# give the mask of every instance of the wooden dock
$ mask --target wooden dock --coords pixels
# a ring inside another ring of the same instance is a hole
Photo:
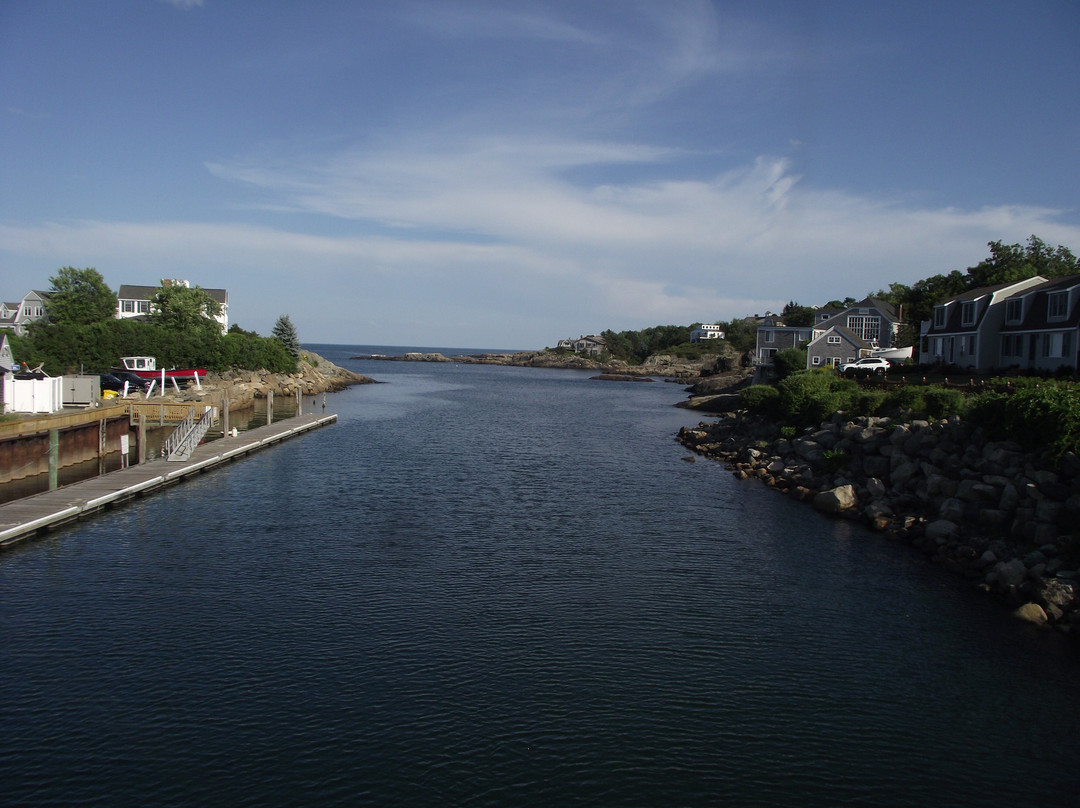
[[[336,422],[337,415],[311,415],[298,416],[240,433],[235,437],[226,437],[198,446],[189,460],[182,462],[153,461],[109,473],[67,486],[0,505],[0,549],[7,548],[38,533],[75,520],[89,517],[105,508],[143,495],[297,435]]]

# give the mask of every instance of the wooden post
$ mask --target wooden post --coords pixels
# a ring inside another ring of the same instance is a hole
[[[229,399],[227,393],[223,393],[222,412],[222,431],[223,437],[228,437],[230,429],[229,416]]]
[[[97,446],[98,463],[98,475],[104,475],[106,468],[107,440],[107,419],[103,418],[99,420],[98,447]]]
[[[303,397],[302,390],[298,387],[296,391],[296,416],[299,416],[303,414]]]
[[[267,406],[266,421],[267,425],[272,424],[273,400],[273,390],[268,390],[267,395]]]
[[[146,419],[145,414],[140,411],[137,425],[138,431],[137,444],[137,461],[140,465],[146,462],[147,451],[146,438]]]
[[[59,429],[49,429],[49,490],[55,490],[59,487],[58,482],[59,458]]]
[[[326,408],[326,396],[325,391],[322,395],[322,411],[325,412]]]

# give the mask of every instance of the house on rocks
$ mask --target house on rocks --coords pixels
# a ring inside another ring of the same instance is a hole
[[[593,355],[598,355],[606,350],[606,340],[601,336],[595,334],[586,336],[582,335],[577,339],[561,339],[557,344],[557,348],[567,349],[580,353],[587,353]]]
[[[720,325],[716,324],[702,324],[690,332],[690,342],[695,343],[715,339],[724,339],[725,333]]]

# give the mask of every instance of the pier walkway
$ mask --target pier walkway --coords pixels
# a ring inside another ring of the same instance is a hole
[[[27,497],[0,505],[0,549],[4,549],[41,531],[97,513],[106,507],[156,490],[294,436],[336,422],[337,415],[313,414],[297,416],[198,446],[186,462],[152,461],[102,475],[50,491]]]

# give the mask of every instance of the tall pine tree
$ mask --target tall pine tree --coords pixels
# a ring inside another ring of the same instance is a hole
[[[278,318],[272,331],[272,336],[279,341],[293,358],[298,360],[300,352],[300,342],[295,328],[287,314],[283,314]]]

